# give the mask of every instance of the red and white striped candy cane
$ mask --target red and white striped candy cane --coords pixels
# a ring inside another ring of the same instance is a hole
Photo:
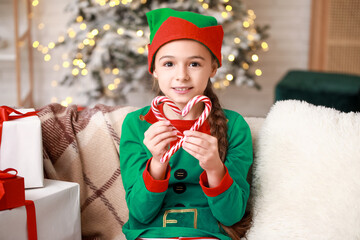
[[[178,114],[184,117],[189,113],[193,106],[199,102],[204,102],[205,106],[204,111],[195,123],[189,130],[195,131],[199,129],[200,127],[208,117],[211,111],[212,104],[209,98],[205,96],[198,95],[191,99],[187,104],[182,111],[174,104],[171,100],[164,96],[157,97],[153,100],[151,108],[155,116],[160,120],[164,120],[166,119],[161,113],[158,109],[158,106],[160,102],[166,103]],[[180,138],[174,146],[167,151],[161,159],[160,162],[163,163],[169,160],[172,155],[181,147],[185,139],[182,133],[180,132],[173,126],[178,132],[178,137]]]

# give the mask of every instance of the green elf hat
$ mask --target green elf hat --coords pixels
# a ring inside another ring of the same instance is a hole
[[[201,15],[196,13],[183,11],[177,11],[167,8],[162,8],[160,9],[152,10],[146,14],[150,30],[150,44],[148,44],[148,59],[149,71],[152,75],[154,61],[156,53],[161,46],[173,40],[186,39],[191,39],[199,42],[206,46],[217,60],[219,68],[221,65],[221,49],[224,32],[222,26],[217,24],[217,21],[214,17]]]

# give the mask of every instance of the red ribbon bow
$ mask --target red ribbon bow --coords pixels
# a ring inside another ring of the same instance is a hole
[[[11,178],[16,177],[18,172],[17,171],[17,170],[12,168],[8,168],[4,170],[0,170],[0,179],[7,179]],[[0,187],[0,200],[1,200],[5,193],[4,189],[3,188],[1,184]],[[16,172],[15,175],[8,173],[12,171],[15,171]]]
[[[3,121],[8,121],[31,116],[37,116],[35,115],[39,112],[37,111],[30,112],[24,113],[24,114],[12,108],[5,106],[0,106],[0,146],[1,144]],[[17,115],[10,116],[11,113],[16,113]]]

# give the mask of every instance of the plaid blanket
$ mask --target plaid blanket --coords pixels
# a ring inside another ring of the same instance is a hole
[[[122,184],[119,159],[119,145],[121,133],[121,125],[127,113],[137,109],[133,107],[113,107],[102,105],[97,105],[92,108],[87,108],[80,110],[75,104],[66,108],[58,104],[51,104],[37,110],[42,124],[44,165],[44,170],[47,178],[80,183],[80,198],[82,233],[83,239],[126,239],[122,232],[122,227],[128,218],[128,210],[125,201],[125,192]]]

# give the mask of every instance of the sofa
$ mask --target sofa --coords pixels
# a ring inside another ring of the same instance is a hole
[[[279,239],[347,239],[360,239],[360,113],[346,113],[296,100],[276,101],[265,118],[244,117],[250,127],[252,133],[254,153],[254,162],[249,173],[248,179],[251,185],[251,193],[247,207],[253,213],[253,224],[245,237],[250,240]],[[80,194],[82,230],[83,239],[125,239],[121,230],[123,225],[127,220],[128,211],[121,179],[121,171],[119,163],[119,143],[121,136],[121,125],[127,113],[134,111],[135,107],[97,105],[91,108],[80,109],[74,105],[65,108],[58,104],[50,104],[38,110],[42,125],[44,157],[44,171],[47,178],[76,182],[80,183]]]

